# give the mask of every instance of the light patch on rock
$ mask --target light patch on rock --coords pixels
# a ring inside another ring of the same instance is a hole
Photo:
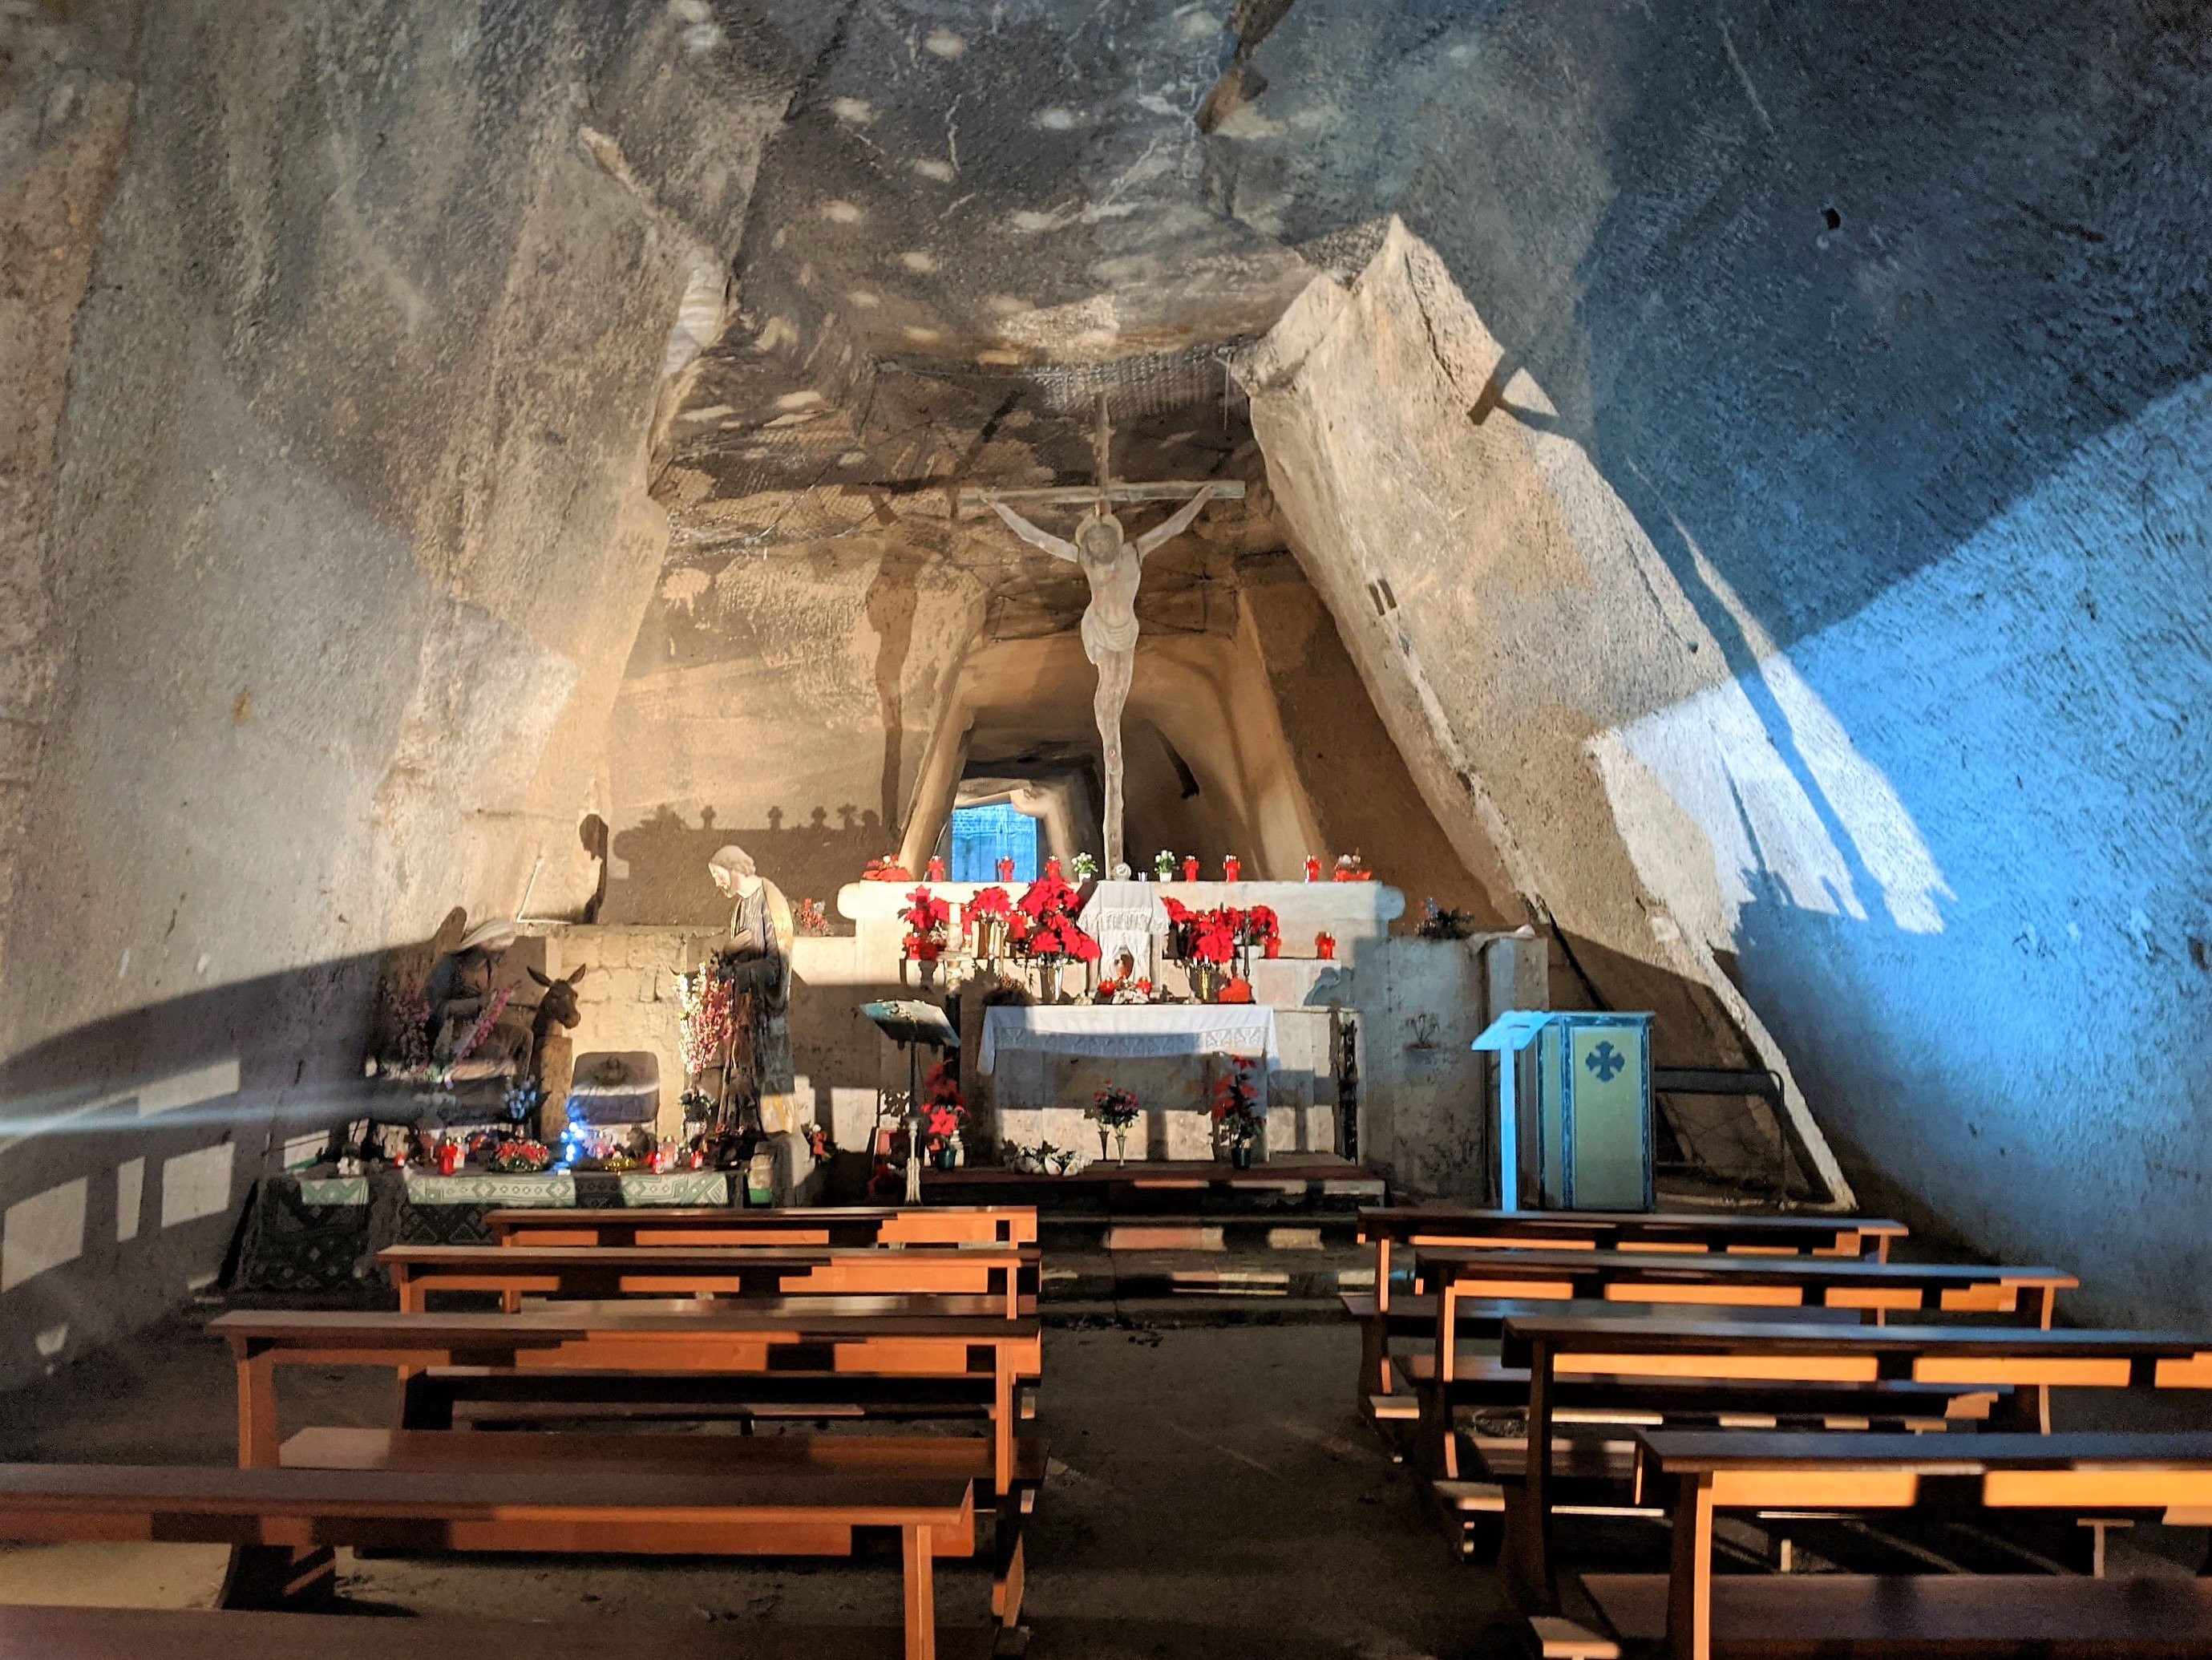
[[[1074,112],[1063,106],[1048,106],[1038,111],[1033,118],[1036,125],[1047,131],[1069,131],[1076,125],[1079,119]]]
[[[995,315],[1002,317],[1016,316],[1034,309],[1032,303],[1018,296],[1000,293],[986,296],[984,302],[987,308]]]
[[[1164,267],[1158,258],[1147,255],[1129,255],[1097,261],[1089,270],[1093,281],[1116,285],[1133,284],[1152,281],[1164,274]]]
[[[707,573],[695,568],[684,568],[669,572],[663,579],[659,593],[664,602],[672,608],[681,607],[687,616],[695,615],[697,604],[711,589],[712,582]]]
[[[820,210],[823,216],[834,223],[845,224],[856,224],[863,222],[866,216],[865,210],[856,204],[840,198],[834,198],[824,203]]]
[[[711,21],[691,25],[684,31],[682,40],[686,51],[694,56],[702,55],[719,48],[724,42],[725,37],[720,27]]]
[[[880,296],[872,291],[862,289],[847,290],[845,297],[851,305],[860,309],[873,309],[881,304]]]
[[[940,27],[931,31],[923,41],[924,48],[933,55],[947,60],[955,59],[963,55],[967,49],[967,42],[962,36],[950,29]]]
[[[1018,234],[1033,234],[1053,230],[1069,222],[1065,211],[1042,211],[1032,210],[1018,210],[1012,215],[1009,221],[1012,228]]]
[[[924,251],[910,250],[901,252],[897,261],[906,271],[918,274],[930,274],[939,270],[938,262],[933,255]]]
[[[830,107],[836,119],[848,124],[863,125],[872,123],[875,119],[875,110],[866,100],[848,96],[833,100]]]
[[[690,421],[707,422],[719,420],[735,413],[733,407],[726,404],[719,404],[692,410],[684,411],[679,418]]]
[[[1214,130],[1216,136],[1229,139],[1248,141],[1267,139],[1282,137],[1287,130],[1285,124],[1261,114],[1255,105],[1247,102],[1238,104],[1218,122]]]
[[[1099,295],[1080,301],[1050,307],[1032,309],[1006,319],[1001,329],[1009,342],[1042,351],[1079,352],[1109,347],[1119,341],[1120,331],[1118,307],[1112,295]]]
[[[802,389],[780,396],[775,401],[775,407],[781,410],[793,410],[808,409],[820,404],[825,400],[818,391],[811,389]]]
[[[712,9],[708,0],[671,0],[671,11],[681,21],[688,24],[707,23],[713,21]]]
[[[956,176],[956,170],[950,162],[933,157],[917,157],[909,164],[915,173],[937,182],[951,182]]]
[[[1029,361],[1027,355],[1020,351],[1005,349],[989,349],[978,353],[976,360],[979,363],[995,366],[1018,366]]]
[[[1182,40],[1194,42],[1217,37],[1223,27],[1212,11],[1204,5],[1192,5],[1184,8],[1177,14],[1179,31]]]
[[[761,331],[756,340],[757,348],[763,351],[772,351],[798,344],[800,337],[795,324],[787,318],[778,316],[771,319]]]
[[[941,331],[926,326],[908,325],[902,331],[906,338],[914,343],[925,344],[940,343],[945,337]]]

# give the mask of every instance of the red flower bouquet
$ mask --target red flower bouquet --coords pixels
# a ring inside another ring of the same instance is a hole
[[[950,904],[933,895],[926,885],[919,885],[908,894],[908,906],[900,914],[908,928],[904,943],[907,958],[917,961],[934,961],[942,952],[951,920]]]

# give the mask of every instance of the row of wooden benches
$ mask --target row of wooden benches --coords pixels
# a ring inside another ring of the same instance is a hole
[[[1905,1265],[1887,1260],[1899,1225],[1870,1219],[1521,1214],[1390,1209],[1361,1213],[1378,1258],[1375,1293],[1346,1300],[1364,1327],[1361,1405],[1426,1475],[1469,1554],[1501,1545],[1507,1588],[1550,1655],[1592,1657],[1649,1641],[1686,1660],[1716,1653],[2043,1652],[1992,1633],[2031,1631],[2045,1609],[2082,1652],[2212,1654],[2212,1601],[2195,1580],[2147,1590],[2122,1582],[1970,1580],[1978,1590],[1838,1578],[1713,1581],[1711,1517],[1731,1507],[1778,1519],[1959,1502],[1958,1483],[1930,1472],[1980,1458],[1991,1508],[2035,1506],[2111,1523],[2144,1511],[2191,1519],[2212,1475],[2212,1439],[2053,1437],[2049,1398],[2057,1388],[2212,1388],[2212,1341],[2182,1334],[2054,1330],[2055,1298],[2075,1280],[2058,1269]],[[1553,1541],[1555,1517],[1650,1517],[1675,1529],[1670,1576],[1588,1575],[1581,1584],[1612,1631],[1595,1633],[1565,1622]],[[2096,1473],[2114,1458],[2127,1469],[2118,1485]]]
[[[399,1311],[232,1311],[210,1323],[237,1364],[240,1468],[0,1466],[0,1538],[191,1540],[233,1547],[222,1608],[266,1610],[313,1605],[331,1587],[333,1548],[718,1555],[848,1555],[878,1538],[898,1542],[905,1586],[901,1651],[913,1660],[937,1654],[934,1561],[976,1554],[989,1517],[994,1627],[1002,1641],[1018,1627],[1025,1572],[1021,1523],[1044,1477],[1044,1447],[1018,1432],[1041,1371],[1034,1211],[991,1210],[494,1213],[495,1246],[395,1249],[382,1255],[401,1295]],[[403,1382],[394,1429],[307,1428],[280,1440],[277,1379],[298,1366],[386,1368]],[[929,1419],[981,1420],[987,1434],[749,1433],[757,1424]],[[544,1426],[737,1420],[748,1433],[715,1436],[545,1432]],[[80,1641],[46,1615],[41,1655],[106,1654],[117,1625],[86,1611]],[[140,1651],[187,1653],[229,1615],[166,1615],[177,1628]],[[593,1657],[669,1652],[659,1627],[607,1636]],[[493,1292],[498,1311],[427,1310],[433,1292]],[[792,1651],[825,1652],[818,1639],[793,1636]],[[285,1628],[247,1622],[235,1641]]]

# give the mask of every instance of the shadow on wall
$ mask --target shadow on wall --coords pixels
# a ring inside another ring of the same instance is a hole
[[[319,1149],[331,1130],[394,1099],[362,1076],[382,979],[404,984],[459,939],[467,914],[455,910],[431,939],[196,991],[70,1030],[0,1064],[0,1388],[149,1323],[219,1277],[253,1182],[287,1164],[287,1150]],[[520,988],[509,1009],[525,1016],[537,999],[527,973],[544,965],[544,941],[525,938],[504,955],[495,983]]]
[[[12,1058],[0,1072],[0,1386],[22,1378],[154,1320],[219,1275],[244,1195],[294,1137],[317,1136],[365,1110],[362,1048],[385,955],[358,955],[195,992],[82,1025]]]
[[[641,824],[613,836],[611,873],[595,921],[611,924],[722,927],[729,921],[730,902],[717,893],[708,873],[708,860],[722,846],[735,842],[751,854],[761,874],[777,884],[795,907],[806,897],[819,902],[836,933],[850,933],[852,926],[836,915],[834,899],[840,886],[860,879],[869,860],[894,852],[897,831],[885,828],[878,812],[847,805],[832,811],[817,805],[803,824],[789,824],[781,808],[769,808],[765,827],[732,828],[717,825],[713,807],[704,808],[696,828],[672,808],[662,807]]]

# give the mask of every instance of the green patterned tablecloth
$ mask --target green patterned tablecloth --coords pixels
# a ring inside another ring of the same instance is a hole
[[[407,1202],[421,1206],[472,1205],[490,1208],[514,1207],[574,1207],[578,1203],[576,1177],[567,1172],[537,1174],[501,1174],[482,1171],[443,1177],[410,1169],[404,1172]]]
[[[653,1173],[566,1172],[531,1175],[471,1171],[450,1177],[383,1167],[359,1177],[289,1174],[270,1177],[258,1183],[231,1284],[235,1291],[295,1295],[372,1291],[383,1282],[374,1261],[377,1251],[396,1243],[489,1243],[491,1237],[483,1219],[493,1209],[506,1207],[586,1208],[726,1205],[731,1198],[730,1177],[720,1171]]]

